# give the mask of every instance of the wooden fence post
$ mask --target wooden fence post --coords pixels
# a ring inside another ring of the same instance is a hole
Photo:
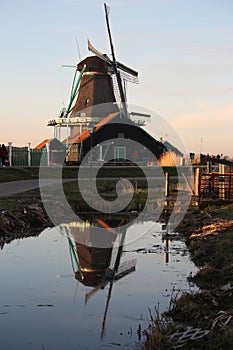
[[[211,161],[207,161],[207,173],[211,173],[212,171],[212,162]]]
[[[50,152],[49,141],[46,145],[47,155],[47,166],[51,165],[50,164]]]
[[[28,146],[28,165],[30,168],[31,164],[31,144],[29,141]]]
[[[8,142],[8,148],[9,146],[8,150],[9,164],[9,166],[12,166],[12,142]]]
[[[225,165],[220,163],[219,166],[219,199],[221,200],[225,200]]]
[[[232,174],[230,171],[229,178],[229,201],[231,201],[231,192],[232,178]]]
[[[194,179],[194,192],[195,196],[199,196],[199,188],[200,172],[200,168],[196,168],[195,170]]]

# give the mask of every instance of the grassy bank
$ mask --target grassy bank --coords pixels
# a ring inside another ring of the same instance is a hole
[[[7,236],[24,235],[28,232],[36,231],[42,229],[47,225],[52,225],[48,218],[41,199],[39,190],[36,190],[16,195],[12,195],[7,197],[0,197],[0,235],[5,237]],[[143,178],[144,175],[142,169],[135,167],[118,167],[120,168],[102,167],[98,174],[98,178],[97,185],[100,196],[106,201],[113,201],[116,197],[116,186],[117,180],[129,177],[137,179],[131,181],[132,185],[136,191],[130,204],[124,210],[129,212],[134,211],[142,211],[147,197],[147,180]],[[39,179],[39,168],[35,167],[5,167],[0,169],[0,183],[22,180]],[[71,207],[76,213],[94,211],[87,204],[80,193],[77,182],[73,182],[64,184],[64,192]],[[60,174],[61,169],[63,179],[70,178],[77,178],[78,174],[78,167],[65,167],[62,169],[55,167],[45,167],[43,170],[43,178],[57,178]],[[85,167],[82,176],[86,181],[86,188],[90,190],[90,167]],[[53,203],[57,189],[56,185],[50,187],[47,200]],[[62,202],[56,215],[63,220]],[[148,169],[149,174],[154,175],[155,169]],[[127,196],[127,189],[122,186],[123,194]],[[156,209],[156,200],[151,206]],[[95,200],[91,191],[89,197]],[[171,173],[175,170],[171,167]]]
[[[41,196],[40,189],[26,192],[19,194],[6,197],[0,197],[0,237],[10,237],[14,238],[26,235],[30,232],[42,230],[44,227],[51,226],[52,224],[45,210]],[[74,182],[63,183],[63,189],[66,199],[69,204],[71,209],[78,215],[86,213],[98,214],[98,210],[93,210],[93,208],[86,203],[79,190],[78,184],[75,180]],[[101,180],[97,181],[98,195],[97,199],[93,194],[93,190],[90,186],[89,178],[84,184],[85,190],[91,201],[98,205],[98,201],[104,200],[106,204],[115,200],[117,195],[116,190],[116,180]],[[144,181],[141,188],[139,182],[137,185],[133,182],[135,191],[132,199],[126,207],[123,207],[123,212],[129,213],[133,211],[138,212],[142,211],[147,200],[147,191],[144,187]],[[50,186],[48,192],[45,188],[44,194],[47,205],[51,204],[51,208],[55,208],[57,218],[60,223],[66,222],[66,218],[64,215],[64,203],[62,201],[57,204],[56,200],[59,187],[55,184]],[[122,191],[122,200],[128,196],[127,191]],[[156,211],[156,201],[151,200],[151,204]],[[101,203],[99,206],[101,208]]]
[[[126,167],[123,166],[117,167],[104,166],[106,167],[101,167],[98,173],[98,177],[117,177],[115,178],[124,177],[144,177],[143,169],[148,176],[153,176],[161,174],[161,168],[164,173],[168,172],[170,176],[177,176],[177,171],[176,167],[146,167],[144,168],[130,166]],[[19,180],[35,179],[39,178],[40,167],[0,167],[0,182],[16,181]],[[63,178],[77,178],[78,172],[79,167],[63,167],[62,174]],[[57,177],[59,172],[59,167],[43,167],[43,177]],[[90,173],[90,166],[82,167],[87,177]],[[182,172],[188,172],[188,167],[182,167]],[[93,170],[96,168],[93,166]]]
[[[2,183],[11,181],[15,181],[33,179],[38,179],[39,177],[39,168],[37,167],[0,167],[0,182]]]

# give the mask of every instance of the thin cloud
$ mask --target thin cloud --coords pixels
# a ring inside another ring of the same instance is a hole
[[[233,120],[233,104],[225,105],[221,107],[213,109],[209,108],[209,109],[199,113],[194,113],[177,118],[173,122],[175,126],[182,136],[186,143],[188,148],[192,150],[195,149],[196,152],[198,152],[198,142],[202,137],[205,141],[205,146],[204,153],[222,153],[226,155],[232,156],[233,154],[232,140]]]

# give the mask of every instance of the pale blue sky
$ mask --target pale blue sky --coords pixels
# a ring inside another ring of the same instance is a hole
[[[227,0],[187,0],[150,0],[138,1],[109,0],[111,26],[117,57],[121,61],[139,71],[140,85],[128,84],[128,99],[130,103],[145,107],[158,113],[174,126],[184,141],[189,151],[200,152],[200,141],[203,137],[203,152],[227,154],[233,156],[232,142],[233,112],[233,0]],[[73,69],[61,68],[62,64],[75,64],[79,61],[75,38],[78,38],[82,58],[89,54],[87,47],[87,38],[101,51],[110,53],[108,42],[104,15],[103,2],[99,0],[82,1],[78,0],[0,0],[0,43],[1,47],[0,86],[1,122],[0,143],[11,141],[16,145],[24,145],[29,141],[34,146],[44,139],[52,136],[52,129],[46,126],[48,120],[57,116],[64,103],[67,106],[73,74]],[[156,137],[163,136],[154,120],[147,126]]]

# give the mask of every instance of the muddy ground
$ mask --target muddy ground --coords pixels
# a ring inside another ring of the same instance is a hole
[[[40,233],[43,229],[52,225],[45,211],[41,200],[37,191],[32,191],[32,192],[18,196],[12,196],[8,198],[0,198],[0,244],[2,245],[11,241],[18,238],[22,238],[27,236],[36,235]]]

